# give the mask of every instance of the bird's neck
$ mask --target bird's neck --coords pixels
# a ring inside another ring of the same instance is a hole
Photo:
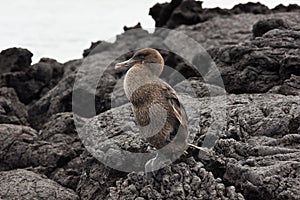
[[[124,87],[125,93],[128,99],[130,99],[132,94],[136,90],[140,87],[146,84],[153,83],[159,80],[159,77],[155,75],[146,67],[142,65],[136,65],[131,68],[130,68],[126,74],[124,82]]]

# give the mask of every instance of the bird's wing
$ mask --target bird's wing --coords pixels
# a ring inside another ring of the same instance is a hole
[[[183,106],[180,102],[176,94],[175,90],[170,87],[171,86],[165,85],[163,88],[165,96],[168,101],[168,102],[172,108],[174,112],[176,117],[182,126],[186,128],[187,126],[187,116]]]

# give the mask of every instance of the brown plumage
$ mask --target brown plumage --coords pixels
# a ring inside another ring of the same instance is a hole
[[[162,80],[159,77],[163,70],[164,65],[164,61],[158,50],[147,48],[137,51],[132,58],[127,61],[117,64],[116,68],[124,66],[131,66],[131,67],[126,74],[124,82],[124,89],[127,97],[132,104],[132,107],[136,122],[140,129],[141,135],[146,137],[148,142],[158,149],[163,155],[177,154],[177,157],[185,151],[188,145],[187,140],[188,135],[187,122],[187,117],[183,107],[178,98],[173,88]],[[153,159],[150,165],[156,165]]]

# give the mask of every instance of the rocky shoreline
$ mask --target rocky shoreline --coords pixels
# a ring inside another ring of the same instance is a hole
[[[298,5],[280,6],[270,9],[259,3],[240,4],[231,9],[204,9],[201,2],[174,0],[170,3],[154,5],[149,12],[158,27],[168,28],[185,33],[203,46],[210,55],[222,77],[226,92],[225,104],[217,104],[225,96],[212,95],[211,91],[222,91],[222,85],[213,81],[207,82],[203,80],[213,80],[215,75],[212,71],[203,69],[201,75],[196,72],[180,57],[166,51],[161,52],[167,65],[180,72],[189,82],[197,98],[184,97],[184,105],[189,115],[189,128],[194,137],[194,144],[201,146],[212,128],[222,115],[214,110],[224,111],[224,124],[217,128],[218,137],[208,157],[199,157],[197,149],[189,149],[189,154],[158,172],[156,179],[146,179],[143,172],[126,173],[111,168],[98,161],[86,148],[79,136],[74,118],[77,117],[88,122],[90,129],[86,134],[95,139],[98,145],[110,146],[108,152],[116,152],[115,145],[122,149],[138,153],[149,152],[148,144],[138,136],[138,131],[127,124],[126,118],[131,117],[130,107],[123,95],[122,84],[123,71],[115,71],[112,67],[115,61],[130,57],[130,53],[120,56],[120,51],[133,50],[143,43],[151,47],[161,47],[167,40],[154,41],[149,39],[154,35],[140,28],[140,23],[135,27],[124,27],[125,32],[119,35],[114,43],[99,41],[84,51],[82,59],[61,63],[53,59],[43,58],[36,64],[31,64],[32,53],[28,49],[12,48],[0,52],[0,199],[150,199],[300,199],[300,193],[300,9]],[[88,98],[95,98],[95,117],[81,109],[89,106],[87,101],[77,102],[71,100],[77,96]],[[94,97],[91,88],[83,91],[73,86],[79,78],[88,87],[90,82],[97,82]],[[164,72],[167,81],[178,88],[185,88],[184,82],[177,80],[174,73]],[[201,64],[207,62],[200,53],[193,58],[193,64]],[[99,68],[106,67],[107,63],[111,65],[101,71],[102,75],[99,81]],[[118,113],[118,117],[112,117],[113,113]]]

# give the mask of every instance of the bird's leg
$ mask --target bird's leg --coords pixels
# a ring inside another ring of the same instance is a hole
[[[156,171],[162,168],[163,168],[168,165],[171,164],[171,159],[168,158],[163,154],[158,151],[156,154],[156,156],[148,161],[147,162],[145,165],[145,173],[147,177],[155,177],[156,173]]]

